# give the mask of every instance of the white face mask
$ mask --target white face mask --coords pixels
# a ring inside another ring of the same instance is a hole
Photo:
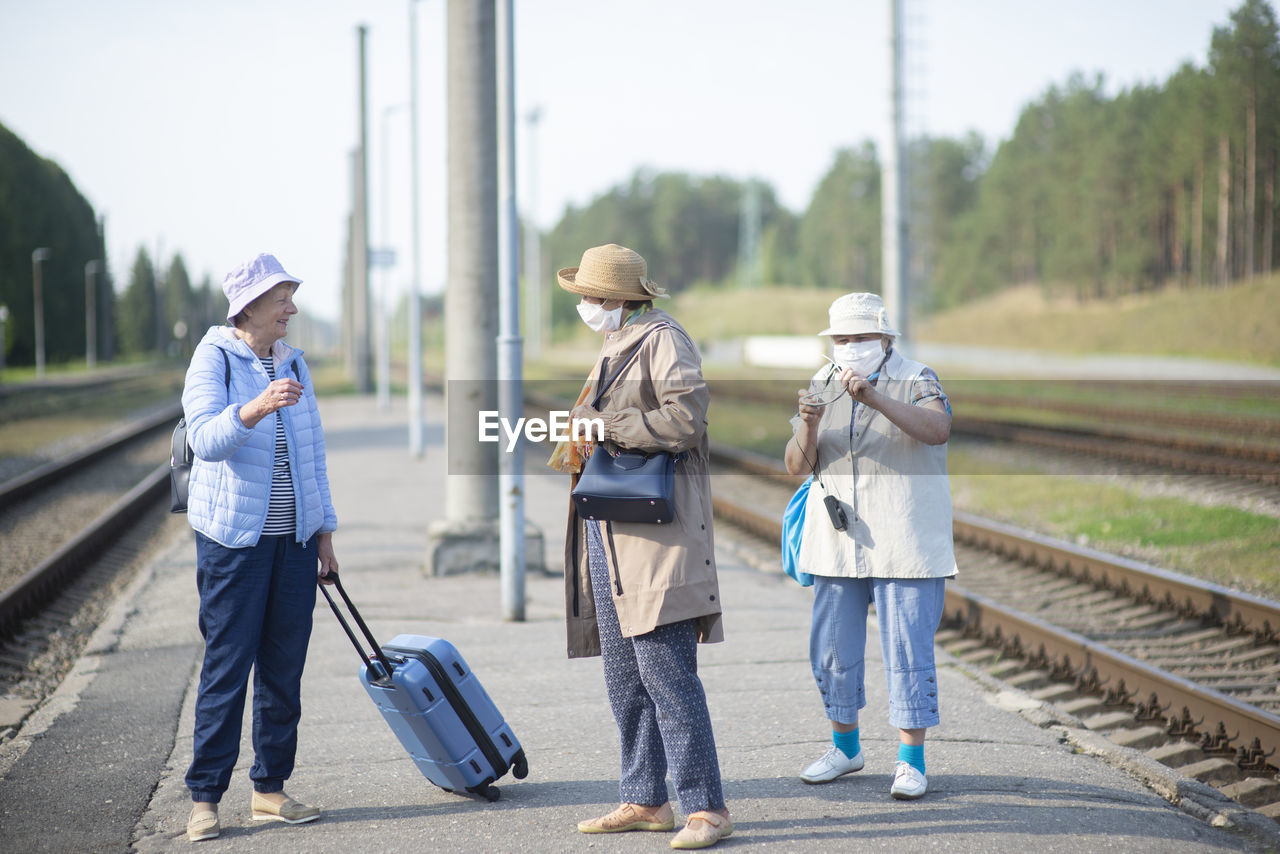
[[[588,303],[584,301],[577,304],[577,310],[584,323],[595,332],[602,333],[613,331],[620,329],[622,309],[621,305],[614,309],[606,311],[601,303]]]
[[[859,342],[853,342],[836,345],[834,349],[834,361],[842,367],[850,369],[864,378],[869,376],[879,365],[884,356],[884,349],[880,338]]]

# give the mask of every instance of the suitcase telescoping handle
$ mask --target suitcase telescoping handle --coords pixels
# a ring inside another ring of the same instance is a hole
[[[389,677],[393,671],[393,667],[377,642],[349,596],[343,587],[339,575],[335,572],[330,572],[326,577],[332,580],[347,608],[371,646],[373,651],[373,655],[367,655],[360,641],[353,631],[333,598],[327,589],[329,585],[319,584],[319,588],[324,595],[335,615],[357,651],[362,663],[369,667],[375,657],[380,662],[383,672],[380,678]]]

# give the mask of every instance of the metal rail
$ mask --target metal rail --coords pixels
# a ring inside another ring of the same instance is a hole
[[[1132,705],[1148,718],[1163,717],[1170,727],[1189,722],[1194,729],[1211,737],[1223,732],[1226,744],[1238,740],[1242,734],[1257,741],[1240,747],[1265,757],[1280,757],[1280,717],[1141,662],[1081,636],[1008,609],[984,597],[949,583],[945,595],[945,612],[971,634],[979,634],[1009,653],[1093,684],[1109,685],[1113,704]]]
[[[1020,444],[1061,449],[1098,456],[1155,465],[1177,471],[1238,477],[1272,485],[1280,484],[1280,448],[1206,441],[1103,428],[1091,429],[1052,427],[1024,422],[957,416],[952,423],[952,434],[988,439],[995,438]]]
[[[956,510],[953,516],[953,532],[957,541],[1057,573],[1187,616],[1207,617],[1232,633],[1251,633],[1259,643],[1280,642],[1280,603],[1267,600],[1140,562],[1075,545]]]
[[[88,560],[120,536],[124,528],[144,510],[164,496],[168,489],[169,465],[165,463],[158,467],[140,483],[123,496],[81,532],[0,594],[0,637],[10,637],[21,620],[60,593],[65,581],[79,573]]]
[[[0,484],[0,510],[5,509],[53,483],[87,463],[101,457],[151,431],[166,425],[172,426],[183,412],[180,403],[112,431],[93,444],[68,455],[31,470]]]

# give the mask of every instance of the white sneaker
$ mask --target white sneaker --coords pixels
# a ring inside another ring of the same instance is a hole
[[[911,800],[920,798],[927,792],[927,778],[924,774],[905,761],[898,761],[896,767],[894,778],[890,792],[894,799]]]
[[[832,746],[827,753],[804,769],[800,777],[805,783],[814,784],[826,783],[846,774],[861,770],[865,766],[861,750],[851,758],[847,757],[838,747]]]

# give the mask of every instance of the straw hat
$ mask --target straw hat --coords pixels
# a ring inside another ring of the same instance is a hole
[[[829,327],[818,334],[820,336],[876,334],[898,337],[900,333],[891,326],[881,297],[877,294],[865,292],[855,292],[838,297],[829,307]]]
[[[630,249],[613,243],[585,250],[579,266],[560,269],[557,275],[560,286],[569,292],[607,300],[617,299],[642,301],[669,297],[665,290],[647,278],[647,265],[642,256]]]

